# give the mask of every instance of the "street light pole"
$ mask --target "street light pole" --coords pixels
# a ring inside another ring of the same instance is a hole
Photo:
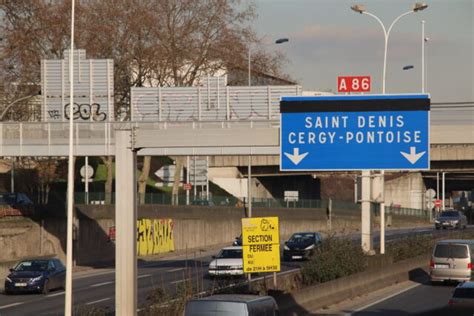
[[[423,20],[421,21],[422,27],[422,59],[421,66],[422,72],[421,70],[422,76],[422,93],[425,93],[425,20]]]
[[[65,309],[64,316],[72,316],[72,278],[73,256],[73,204],[74,182],[74,159],[73,155],[74,151],[73,144],[74,136],[73,134],[74,130],[73,107],[74,101],[73,97],[74,89],[73,81],[74,77],[73,61],[74,57],[74,27],[75,5],[75,0],[72,0],[71,5],[71,32],[69,60],[70,99],[69,114],[69,146],[68,169],[67,198],[67,231],[66,264],[66,278],[65,301]]]
[[[363,5],[356,4],[351,7],[352,10],[358,13],[363,14],[370,16],[376,20],[381,26],[384,33],[384,58],[383,63],[382,86],[382,94],[386,94],[386,69],[387,59],[388,41],[390,33],[395,23],[408,14],[417,12],[425,9],[429,6],[424,3],[415,3],[415,4],[412,10],[403,13],[393,20],[387,31],[386,27],[381,20],[375,15],[371,13],[366,11]],[[381,184],[381,191],[380,214],[381,219],[380,236],[380,250],[381,254],[385,254],[385,217],[385,206],[384,195],[385,191],[384,186],[384,170],[381,170],[380,174],[382,178]],[[364,224],[361,225],[364,227]]]

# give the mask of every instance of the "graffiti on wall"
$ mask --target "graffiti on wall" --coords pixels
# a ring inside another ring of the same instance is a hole
[[[141,219],[137,221],[137,254],[140,256],[149,255],[174,251],[174,230],[173,232],[174,224],[172,219]]]
[[[97,103],[87,104],[82,104],[74,103],[73,110],[73,120],[79,120],[79,119],[83,120],[104,121],[107,119],[107,114],[101,110],[101,105]],[[70,105],[68,102],[64,107],[64,112],[66,120],[69,120],[70,108],[69,110]],[[49,111],[50,118],[56,118],[56,114],[60,115],[57,113],[52,113]]]

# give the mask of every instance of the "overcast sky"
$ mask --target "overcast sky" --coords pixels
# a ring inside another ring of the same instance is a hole
[[[387,28],[398,15],[411,9],[415,1],[397,0],[366,0],[361,2],[344,0],[252,0],[257,6],[258,16],[254,24],[259,36],[264,37],[266,42],[274,42],[276,38],[287,37],[291,40],[286,43],[269,47],[269,49],[279,50],[287,56],[289,61],[284,70],[300,83],[305,90],[328,90],[337,91],[337,75],[370,75],[372,79],[372,93],[381,93],[384,38],[382,28],[376,20],[369,16],[356,13],[349,8],[356,3],[364,4],[367,11],[379,17]],[[426,47],[427,91],[431,94],[433,102],[448,101],[474,101],[473,26],[474,0],[435,0],[426,2],[429,6],[426,10],[404,16],[394,26],[389,36],[386,88],[386,93],[421,93],[421,59],[422,44],[421,21],[425,20],[425,36],[429,38]],[[413,65],[414,69],[408,70],[401,69],[406,65]]]

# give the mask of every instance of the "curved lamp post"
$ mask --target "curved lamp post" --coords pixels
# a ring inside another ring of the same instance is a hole
[[[366,11],[364,5],[358,4],[351,6],[352,10],[358,13],[363,14],[370,16],[376,20],[381,26],[383,30],[384,34],[384,60],[383,64],[382,85],[382,94],[385,94],[386,80],[386,67],[387,55],[388,39],[391,31],[395,23],[403,17],[409,14],[424,10],[429,6],[425,3],[415,3],[414,7],[409,11],[403,13],[393,20],[387,31],[382,21],[375,15],[371,13]],[[382,201],[380,204],[380,215],[381,219],[380,228],[380,250],[381,254],[385,254],[385,219],[384,186],[384,170],[381,170],[380,175],[382,178],[381,185]],[[369,172],[368,172],[370,177],[370,170]]]
[[[249,45],[248,52],[248,86],[251,86],[251,48]],[[281,44],[287,42],[289,42],[289,39],[287,38],[280,38],[275,41],[275,44]]]
[[[417,12],[425,9],[429,6],[425,3],[415,3],[413,9],[402,14],[397,17],[391,24],[387,30],[385,26],[381,20],[375,15],[371,13],[366,11],[363,5],[358,4],[351,6],[352,10],[358,13],[363,14],[370,16],[376,20],[382,27],[384,34],[384,61],[383,65],[382,86],[382,93],[385,94],[386,70],[387,53],[388,41],[389,36],[394,24],[404,16],[408,15],[408,14]]]

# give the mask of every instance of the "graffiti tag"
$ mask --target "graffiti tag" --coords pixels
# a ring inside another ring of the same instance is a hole
[[[101,112],[101,105],[97,103],[87,104],[80,104],[74,103],[73,110],[73,119],[76,120],[80,119],[85,120],[101,121],[105,121],[108,115],[104,112]],[[69,120],[70,105],[69,103],[64,106],[64,110],[65,118]],[[52,111],[49,111],[50,117]]]
[[[174,236],[173,232],[174,224],[172,219],[141,219],[137,221],[137,254],[140,256],[155,254],[174,251]]]

